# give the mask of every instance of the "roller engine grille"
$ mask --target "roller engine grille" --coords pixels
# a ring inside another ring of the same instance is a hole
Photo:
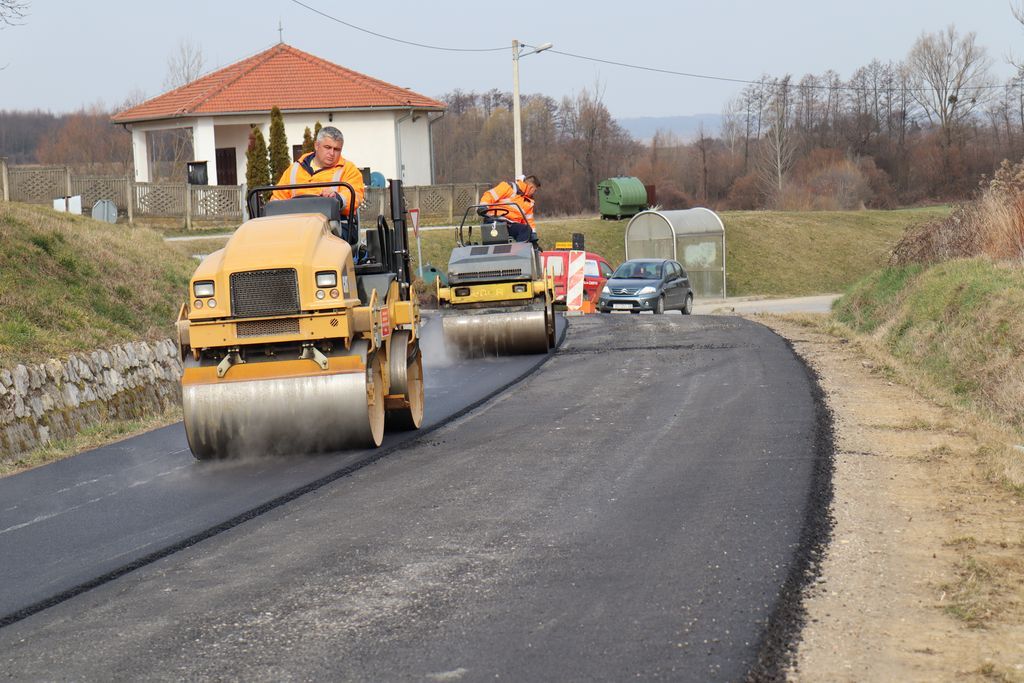
[[[237,317],[249,317],[294,314],[300,313],[297,273],[295,269],[274,269],[234,273],[230,275],[232,314]]]
[[[300,331],[299,319],[294,318],[244,321],[236,323],[236,335],[240,338],[283,335],[297,335]]]
[[[502,269],[473,271],[457,273],[452,274],[461,280],[476,279],[501,278],[519,278],[523,277],[523,270],[520,268],[512,268],[508,269]]]

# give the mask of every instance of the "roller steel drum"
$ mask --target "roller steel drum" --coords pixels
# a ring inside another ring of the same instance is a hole
[[[455,348],[465,357],[474,357],[546,353],[552,345],[553,321],[547,309],[546,310],[452,315],[443,316],[442,323],[446,344]]]
[[[417,429],[421,426],[424,413],[424,389],[422,357],[418,341],[411,341],[411,333],[405,330],[399,330],[392,333],[389,358],[390,394],[402,396],[408,405],[387,411],[386,424],[388,430],[399,430],[403,431]]]
[[[183,415],[188,443],[194,455],[200,459],[235,457],[254,454],[323,452],[352,447],[373,447],[381,445],[384,428],[384,399],[379,361],[375,356],[364,371],[242,381],[183,385]]]

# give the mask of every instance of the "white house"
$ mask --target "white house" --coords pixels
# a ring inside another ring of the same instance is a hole
[[[295,155],[302,142],[305,128],[313,129],[316,122],[340,128],[345,137],[343,156],[359,167],[381,172],[385,178],[398,178],[410,185],[427,185],[433,183],[431,124],[443,116],[445,105],[428,97],[345,68],[299,50],[282,42],[267,50],[223,68],[115,115],[112,120],[132,131],[135,181],[150,181],[150,157],[147,133],[175,128],[191,128],[195,161],[205,161],[210,184],[235,185],[244,182],[246,167],[245,158],[250,128],[260,126],[266,139],[269,135],[270,111],[276,105],[283,115],[287,140]]]

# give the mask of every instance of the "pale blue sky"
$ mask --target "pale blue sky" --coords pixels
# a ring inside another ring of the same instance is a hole
[[[461,53],[437,51],[390,42],[327,20],[289,0],[182,0],[178,2],[31,0],[25,24],[0,31],[0,109],[47,109],[59,113],[97,102],[113,107],[134,90],[151,97],[161,93],[169,57],[184,38],[201,45],[208,70],[247,57],[277,42],[279,18],[283,24],[285,42],[334,62],[433,97],[452,90],[512,90],[511,41],[515,38],[532,45],[553,41],[557,50],[648,67],[744,79],[789,73],[796,77],[833,68],[844,78],[873,59],[902,60],[918,36],[955,24],[961,34],[973,30],[993,61],[993,74],[1001,82],[1014,72],[1005,60],[1012,51],[1024,58],[1024,29],[1013,18],[1008,0],[862,0],[842,2],[827,0],[649,0],[645,2],[428,2],[354,3],[302,0],[305,4],[371,31],[407,40],[445,47],[506,48],[499,52]],[[638,71],[546,52],[521,59],[521,91],[560,97],[600,84],[605,104],[616,117],[684,115],[719,112],[743,85]]]

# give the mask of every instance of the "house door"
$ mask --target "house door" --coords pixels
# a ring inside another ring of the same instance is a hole
[[[237,175],[236,152],[235,148],[220,148],[215,150],[217,173],[217,185],[237,185]]]

